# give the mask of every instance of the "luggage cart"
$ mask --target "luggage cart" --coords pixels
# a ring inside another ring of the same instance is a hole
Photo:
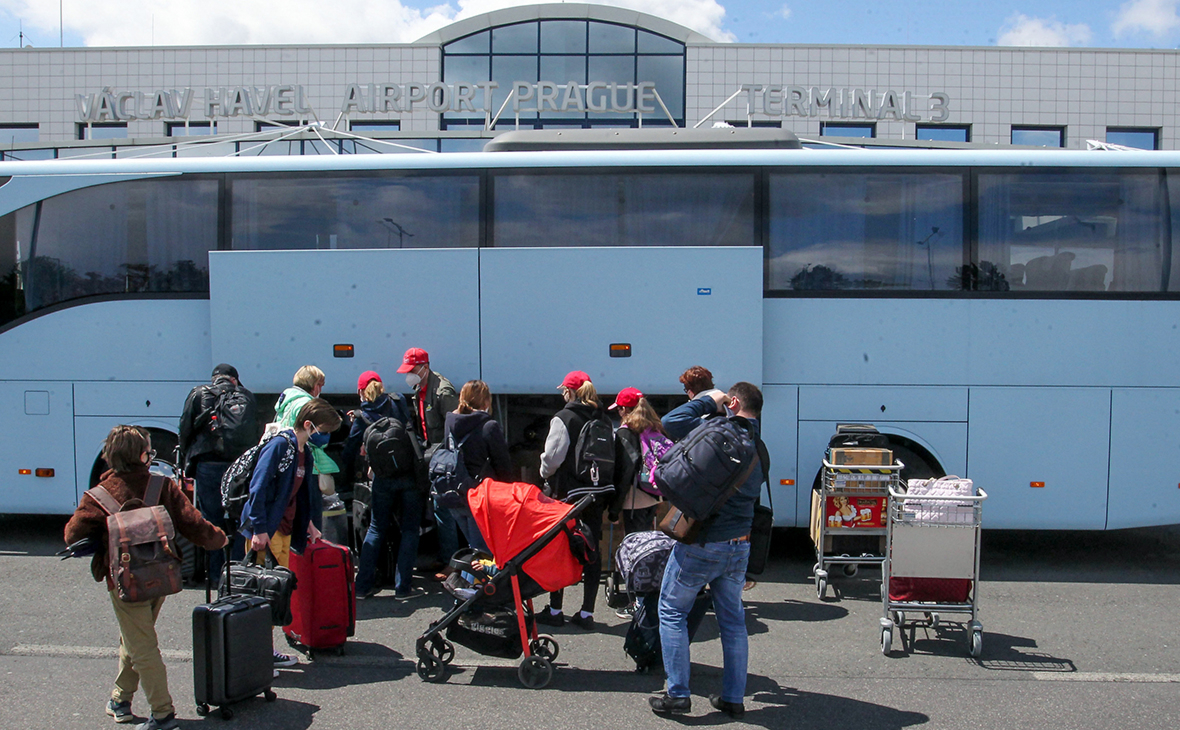
[[[890,489],[898,486],[903,463],[896,461],[888,465],[835,465],[824,459],[821,477],[821,489],[813,494],[812,517],[812,532],[817,559],[813,572],[818,598],[823,599],[829,582],[830,566],[839,565],[847,577],[856,576],[860,565],[882,565],[885,561],[884,550],[863,551],[858,555],[841,552],[839,540],[846,536],[871,536],[886,537],[886,503]],[[856,513],[841,518],[836,515],[829,517],[826,510],[830,498]],[[861,508],[864,503],[877,506]]]
[[[985,490],[973,488],[966,494],[911,494],[896,485],[889,488],[886,557],[883,566],[881,636],[881,651],[887,655],[891,651],[893,627],[903,630],[907,624],[938,627],[942,614],[964,614],[971,657],[979,657],[982,650],[982,626],[978,618],[978,599],[982,503],[987,497]],[[922,615],[922,620],[908,620],[907,613]]]

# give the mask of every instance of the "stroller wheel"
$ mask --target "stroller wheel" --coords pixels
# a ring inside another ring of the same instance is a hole
[[[524,686],[531,689],[539,689],[545,687],[551,679],[553,671],[551,662],[540,656],[530,656],[524,658],[518,668],[518,677]]]
[[[551,663],[555,662],[559,654],[560,648],[557,641],[551,635],[539,634],[537,638],[530,642],[530,652],[534,655],[546,659]]]
[[[445,677],[446,667],[429,655],[423,655],[418,658],[416,668],[418,676],[424,681],[435,683],[442,681]]]
[[[455,647],[451,642],[441,637],[436,637],[431,643],[429,649],[430,655],[436,660],[444,666],[448,665],[453,660],[455,652]]]

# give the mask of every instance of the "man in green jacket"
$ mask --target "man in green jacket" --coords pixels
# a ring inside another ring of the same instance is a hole
[[[424,349],[415,347],[404,352],[403,363],[396,372],[406,375],[407,386],[411,389],[418,436],[424,440],[427,460],[442,441],[446,415],[458,408],[458,395],[450,381],[431,369],[428,354]],[[458,549],[458,531],[450,508],[442,507],[434,500],[434,515],[439,534],[439,560],[444,566],[443,571],[434,576],[435,580],[444,580],[450,571],[448,564],[451,557]]]

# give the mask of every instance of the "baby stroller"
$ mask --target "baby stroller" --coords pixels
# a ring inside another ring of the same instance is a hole
[[[456,605],[416,640],[417,672],[423,681],[440,682],[446,679],[447,667],[454,658],[454,642],[482,654],[511,659],[522,657],[517,676],[526,688],[542,688],[549,683],[560,647],[552,636],[538,634],[533,619],[532,597],[578,583],[586,560],[597,559],[596,548],[586,528],[575,519],[594,499],[589,495],[573,505],[549,499],[535,486],[525,483],[506,484],[487,479],[467,493],[468,505],[493,555],[467,550],[457,552],[450,563],[456,570],[443,585],[456,600]]]
[[[675,543],[673,539],[658,531],[632,533],[623,539],[615,555],[615,566],[620,574],[623,586],[629,595],[635,598],[636,608],[624,639],[624,650],[636,663],[636,671],[641,673],[662,668],[662,652],[659,628],[658,605],[665,567]],[[689,613],[687,625],[690,642],[712,602],[709,594],[702,589]]]

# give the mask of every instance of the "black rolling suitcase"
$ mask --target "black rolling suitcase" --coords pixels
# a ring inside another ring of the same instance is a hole
[[[271,688],[274,675],[271,606],[265,598],[251,595],[228,595],[211,602],[211,581],[206,580],[206,604],[196,606],[193,611],[194,667],[194,691],[197,715],[207,715],[211,706],[219,707],[222,719],[230,719],[234,714],[228,705],[262,694],[269,703],[277,698]],[[225,562],[227,591],[230,585],[229,576],[230,560],[228,555]]]
[[[659,592],[653,592],[639,596],[635,613],[625,635],[624,650],[636,663],[636,672],[642,673],[662,669],[662,649],[660,637],[658,612]],[[687,626],[690,643],[693,639],[707,611],[712,605],[711,596],[703,590],[697,597],[687,619]]]

